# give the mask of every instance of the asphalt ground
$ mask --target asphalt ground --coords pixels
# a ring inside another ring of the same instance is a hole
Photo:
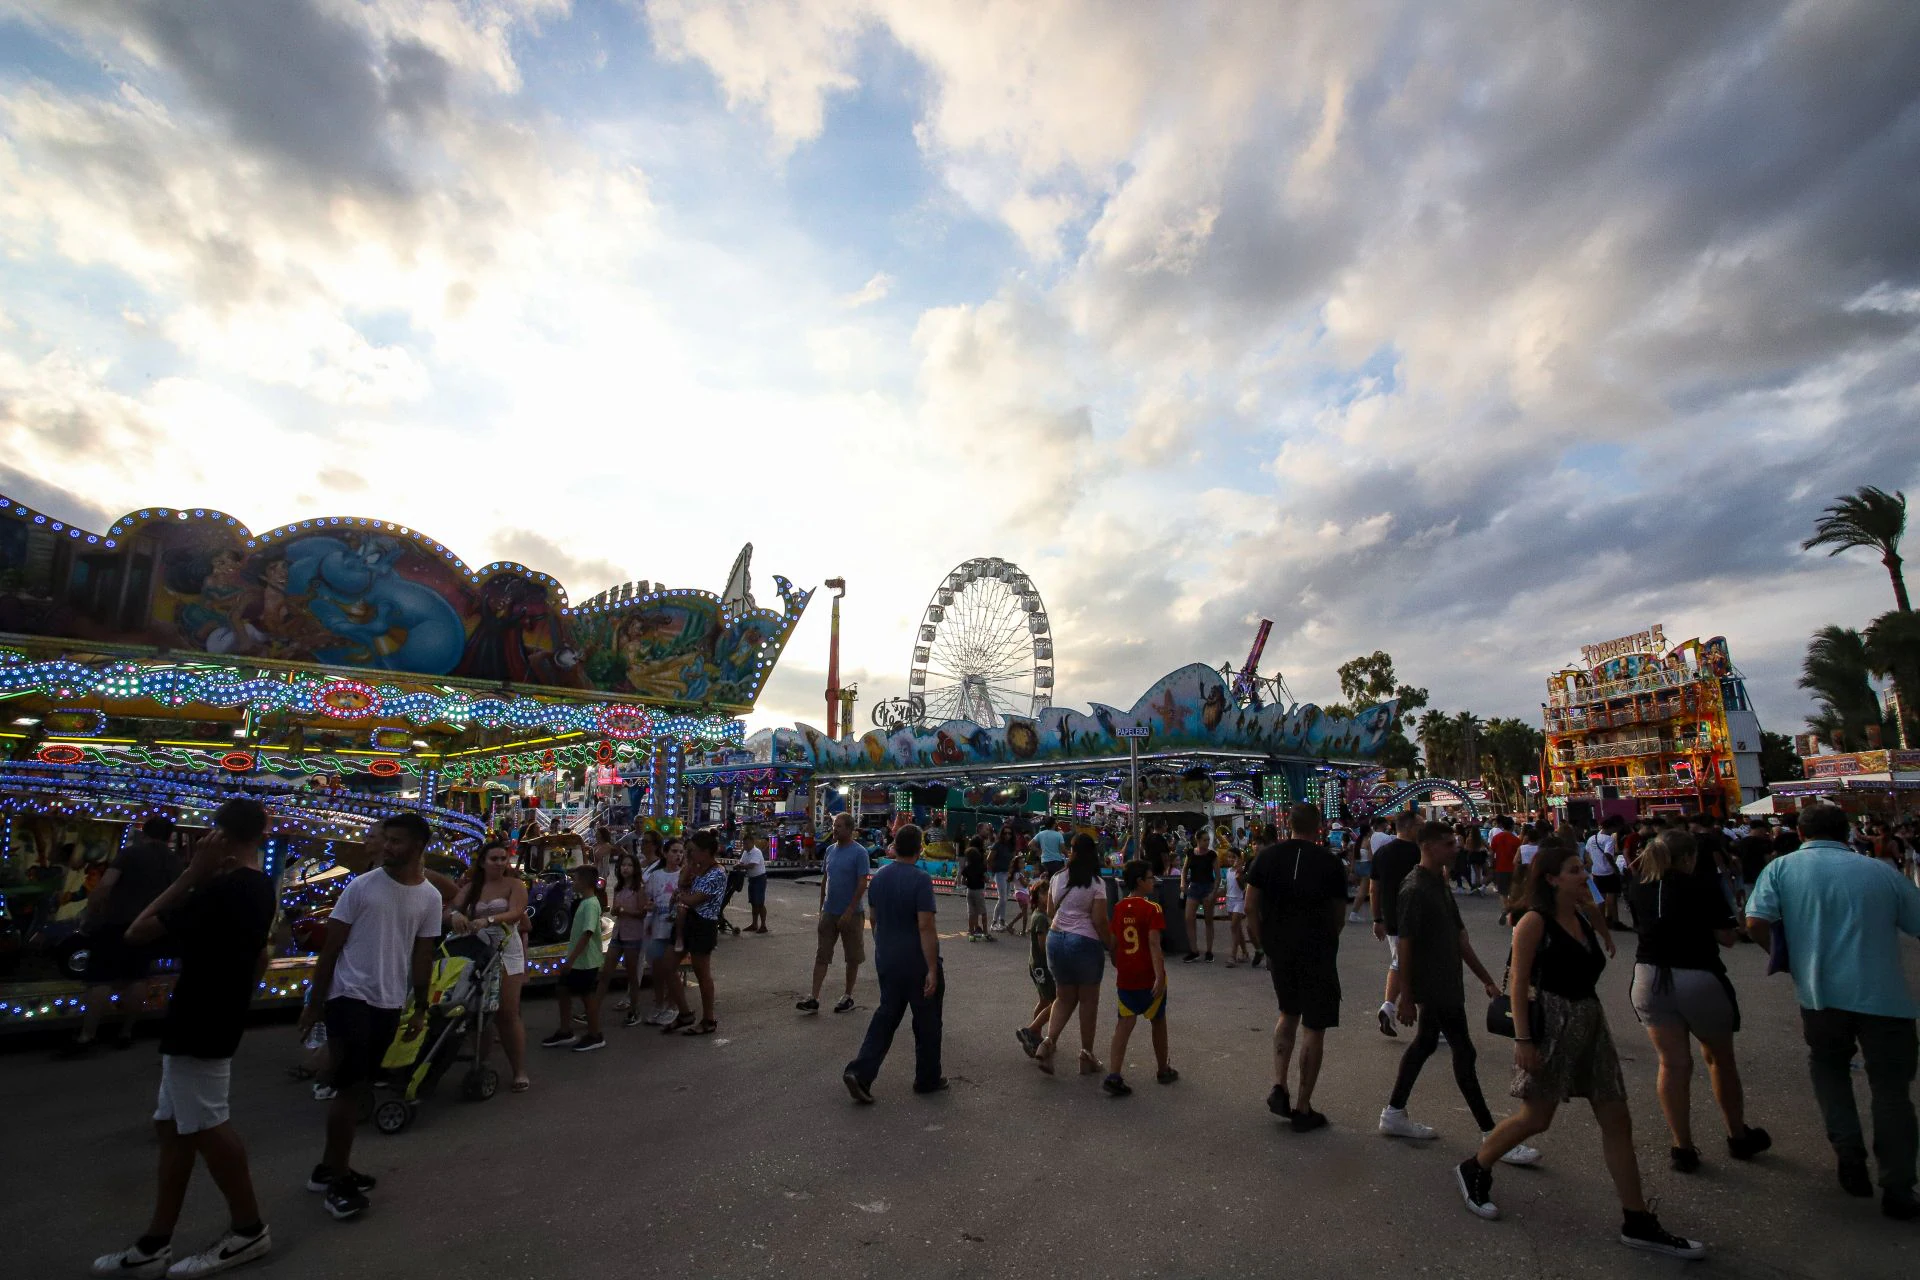
[[[367,1216],[335,1224],[302,1185],[321,1143],[322,1106],[284,1072],[299,1054],[292,1023],[272,1020],[250,1030],[235,1064],[232,1100],[276,1250],[244,1273],[283,1277],[658,1275],[938,1277],[1384,1275],[1503,1277],[1703,1275],[1865,1278],[1920,1276],[1920,1224],[1896,1224],[1839,1190],[1808,1084],[1790,984],[1747,945],[1729,954],[1747,1025],[1738,1042],[1752,1120],[1772,1130],[1775,1149],[1749,1165],[1726,1159],[1703,1071],[1696,1076],[1694,1118],[1706,1167],[1691,1178],[1670,1172],[1653,1088],[1654,1057],[1627,1004],[1630,951],[1607,968],[1603,994],[1627,1075],[1643,1172],[1664,1223],[1713,1245],[1709,1260],[1689,1265],[1624,1249],[1591,1115],[1577,1102],[1561,1110],[1538,1169],[1499,1168],[1494,1189],[1504,1220],[1484,1223],[1462,1208],[1450,1171],[1477,1138],[1440,1054],[1428,1063],[1409,1110],[1442,1131],[1427,1145],[1384,1139],[1373,1129],[1407,1039],[1386,1040],[1374,1023],[1385,949],[1360,925],[1343,936],[1344,1026],[1331,1034],[1317,1102],[1332,1127],[1300,1136],[1265,1111],[1273,1006],[1266,972],[1226,968],[1224,931],[1213,964],[1171,965],[1169,1014],[1178,1084],[1155,1086],[1144,1028],[1131,1049],[1133,1097],[1108,1099],[1093,1076],[1039,1074],[1011,1036],[1033,1007],[1024,939],[967,942],[963,898],[940,898],[947,975],[945,1095],[911,1094],[911,1036],[904,1025],[870,1108],[852,1104],[838,1077],[862,1037],[877,987],[863,971],[856,1013],[795,1013],[811,973],[815,887],[782,881],[770,888],[772,933],[720,944],[720,1033],[696,1040],[610,1024],[608,1049],[585,1056],[532,1049],[533,1091],[470,1104],[445,1087],[398,1137],[362,1129],[354,1163],[381,1180]],[[155,1151],[149,1121],[158,1071],[150,1029],[136,1049],[63,1064],[29,1041],[0,1043],[5,1162],[0,1167],[0,1277],[84,1275],[88,1259],[131,1241],[147,1219]],[[197,1171],[176,1244],[196,1248],[226,1225],[219,1195]],[[1497,1115],[1507,1111],[1510,1044],[1479,1036],[1481,1082]],[[1463,914],[1491,966],[1506,954],[1491,901],[1463,899]],[[552,1030],[554,1006],[543,996],[527,1005],[532,1036]],[[1114,1017],[1110,990],[1101,1004],[1101,1055]],[[1910,973],[1920,981],[1920,948],[1908,947]]]

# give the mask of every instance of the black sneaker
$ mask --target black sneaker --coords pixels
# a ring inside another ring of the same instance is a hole
[[[850,1068],[843,1072],[843,1083],[851,1096],[857,1103],[866,1104],[872,1104],[874,1100],[869,1088],[865,1083],[861,1082],[853,1070]]]
[[[923,1095],[938,1093],[948,1090],[950,1086],[948,1079],[943,1076],[928,1084],[915,1083],[911,1088],[914,1093]]]
[[[1882,1210],[1885,1216],[1896,1221],[1910,1221],[1920,1217],[1920,1201],[1911,1189],[1901,1190],[1890,1189],[1883,1193]]]
[[[541,1047],[560,1048],[570,1047],[576,1043],[577,1037],[569,1031],[556,1031],[540,1041]]]
[[[1379,1029],[1383,1035],[1390,1037],[1397,1037],[1397,1030],[1394,1024],[1394,1015],[1387,1008],[1383,1007],[1378,1010],[1377,1016]]]
[[[1698,1148],[1690,1147],[1670,1147],[1670,1161],[1672,1169],[1677,1173],[1690,1174],[1696,1172],[1702,1166]]]
[[[1264,952],[1257,950],[1253,954],[1252,960],[1248,963],[1250,968],[1259,968],[1263,962],[1264,958]]]
[[[1203,954],[1203,959],[1205,963],[1214,963],[1214,954],[1210,951]]]
[[[810,997],[797,1002],[795,1007],[799,1011],[807,1013],[817,1013],[820,1007],[819,1000]]]
[[[1129,1096],[1133,1091],[1125,1082],[1122,1076],[1117,1073],[1109,1073],[1102,1082],[1102,1088],[1109,1095],[1117,1098]]]
[[[640,1015],[636,1012],[629,1012],[623,1019],[622,1026],[629,1028],[639,1025],[641,1021]]]
[[[1730,1137],[1727,1141],[1728,1152],[1732,1158],[1740,1160],[1750,1160],[1759,1154],[1768,1150],[1772,1144],[1770,1135],[1766,1130],[1747,1125],[1744,1132],[1737,1137]]]
[[[572,1051],[577,1053],[594,1051],[605,1047],[606,1041],[604,1035],[589,1034],[578,1038],[572,1046]]]
[[[1329,1123],[1327,1117],[1307,1107],[1294,1110],[1291,1116],[1292,1129],[1296,1133],[1307,1133],[1326,1127]]]
[[[1028,1027],[1020,1027],[1014,1033],[1027,1058],[1032,1058],[1037,1054],[1041,1041],[1040,1037]]]
[[[375,1178],[349,1169],[343,1173],[337,1174],[324,1165],[315,1165],[306,1184],[306,1189],[311,1192],[327,1192],[337,1183],[350,1186],[353,1190],[363,1195],[371,1192],[378,1185]]]
[[[1663,1229],[1651,1211],[1626,1211],[1619,1238],[1622,1243],[1631,1247],[1682,1259],[1697,1259],[1705,1256],[1707,1249],[1703,1243],[1675,1235]]]
[[[357,1190],[349,1183],[343,1181],[329,1188],[325,1202],[326,1211],[334,1218],[342,1221],[356,1217],[365,1212],[371,1206],[367,1196]]]
[[[1870,1197],[1873,1193],[1873,1185],[1865,1157],[1848,1158],[1843,1156],[1838,1166],[1838,1179],[1842,1188],[1849,1194],[1858,1197]]]
[[[850,995],[845,995],[833,1006],[833,1011],[837,1014],[851,1011],[856,1007],[854,998]]]
[[[1491,1199],[1492,1172],[1482,1167],[1476,1159],[1469,1157],[1455,1168],[1456,1180],[1466,1206],[1471,1212],[1485,1220],[1497,1220],[1501,1212]]]
[[[1196,952],[1189,952],[1184,958],[1183,963],[1197,963],[1201,958],[1200,954]]]
[[[1266,1105],[1270,1112],[1279,1117],[1290,1120],[1293,1116],[1289,1093],[1285,1085],[1277,1084],[1272,1087],[1266,1100]]]
[[[1159,1070],[1156,1075],[1156,1082],[1162,1085],[1172,1084],[1179,1079],[1179,1072],[1170,1065]]]

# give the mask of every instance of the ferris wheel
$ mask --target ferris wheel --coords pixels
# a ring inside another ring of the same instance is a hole
[[[1017,565],[996,557],[969,559],[949,573],[931,596],[916,635],[909,678],[909,703],[917,702],[922,722],[935,724],[952,718],[999,728],[1008,716],[1036,716],[1051,703],[1053,680],[1053,647],[1049,621],[1036,586]]]

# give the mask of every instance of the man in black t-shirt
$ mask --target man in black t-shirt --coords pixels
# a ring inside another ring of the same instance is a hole
[[[970,940],[991,938],[985,892],[988,874],[988,857],[982,842],[976,838],[968,843],[961,860],[960,877],[966,895],[968,907],[968,934]]]
[[[246,1013],[264,965],[275,909],[274,885],[261,868],[261,843],[268,817],[257,801],[234,798],[216,811],[213,830],[196,845],[190,866],[131,923],[125,934],[132,944],[153,944],[167,937],[176,941],[180,965],[161,1035],[162,1069],[155,1123],[161,1149],[156,1203],[147,1230],[131,1248],[97,1258],[94,1275],[159,1276],[168,1270],[172,1237],[196,1158],[203,1160],[229,1206],[231,1230],[202,1253],[179,1263],[191,1275],[208,1275],[265,1255],[272,1246],[251,1183],[245,1147],[229,1119],[228,1096],[232,1059],[241,1038]]]
[[[1266,952],[1279,1010],[1273,1041],[1273,1084],[1266,1102],[1270,1111],[1290,1120],[1296,1133],[1325,1127],[1327,1117],[1311,1109],[1311,1097],[1323,1060],[1325,1030],[1338,1025],[1340,992],[1337,964],[1338,941],[1347,911],[1346,867],[1320,840],[1323,820],[1316,806],[1300,803],[1289,811],[1293,838],[1270,846],[1259,854],[1246,878],[1246,916]],[[1302,1043],[1297,1107],[1287,1085],[1296,1037]]]
[[[1394,838],[1379,848],[1373,855],[1369,886],[1373,934],[1376,940],[1385,942],[1390,956],[1383,1000],[1377,1015],[1378,1028],[1385,1036],[1396,1037],[1395,1020],[1401,982],[1398,961],[1398,902],[1401,885],[1420,860],[1421,852],[1413,837],[1421,825],[1416,812],[1405,812],[1397,818]]]
[[[145,979],[157,955],[155,947],[131,945],[124,936],[128,927],[174,879],[179,867],[168,845],[174,829],[173,822],[162,815],[147,819],[138,835],[119,853],[88,898],[83,926],[88,939],[86,1010],[76,1039],[57,1056],[74,1058],[89,1053],[96,1045],[97,1030],[113,998],[120,1000],[123,1017],[117,1043],[120,1048],[131,1047],[134,1024],[145,1001],[134,997],[134,988]]]

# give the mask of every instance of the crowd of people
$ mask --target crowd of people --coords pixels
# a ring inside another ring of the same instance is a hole
[[[1452,1175],[1466,1208],[1495,1220],[1494,1169],[1535,1164],[1561,1104],[1586,1099],[1622,1213],[1622,1243],[1688,1259],[1706,1246],[1662,1227],[1643,1193],[1623,1073],[1599,982],[1624,930],[1636,934],[1629,1004],[1655,1052],[1672,1170],[1689,1175],[1706,1162],[1689,1117],[1696,1044],[1735,1161],[1769,1151],[1772,1136],[1749,1121],[1738,1064],[1739,1001],[1720,953],[1742,941],[1768,949],[1769,971],[1792,973],[1817,1104],[1848,1194],[1879,1196],[1889,1218],[1920,1218],[1915,1186],[1916,1007],[1902,972],[1899,936],[1920,936],[1920,891],[1901,829],[1853,824],[1838,806],[1814,802],[1792,823],[1730,831],[1709,819],[1605,821],[1590,829],[1497,817],[1487,840],[1476,829],[1401,813],[1335,852],[1318,808],[1300,804],[1244,841],[1152,829],[1136,848],[1047,822],[1031,838],[987,828],[971,838],[957,868],[972,939],[1024,932],[1036,1003],[1014,1038],[1039,1071],[1057,1074],[1062,1037],[1078,1047],[1072,1065],[1118,1099],[1132,1094],[1125,1065],[1139,1019],[1147,1022],[1157,1084],[1175,1084],[1168,1015],[1168,926],[1184,923],[1184,962],[1213,960],[1215,901],[1225,900],[1232,966],[1266,967],[1277,1004],[1267,1108],[1297,1134],[1328,1126],[1314,1099],[1343,1000],[1337,959],[1344,925],[1366,923],[1387,952],[1376,1026],[1388,1038],[1412,1029],[1376,1131],[1417,1144],[1438,1135],[1410,1113],[1424,1065],[1444,1043],[1480,1144]],[[156,1204],[145,1231],[127,1248],[95,1260],[99,1276],[206,1276],[265,1255],[272,1247],[226,1102],[232,1061],[274,925],[277,898],[260,862],[267,816],[256,802],[226,804],[178,876],[148,875],[136,841],[101,900],[115,927],[99,982],[110,991],[138,955],[171,941],[180,971],[161,1033]],[[376,1183],[351,1164],[365,1094],[394,1039],[419,1036],[439,939],[483,935],[498,958],[484,999],[516,1093],[531,1087],[522,1014],[529,927],[528,891],[504,842],[488,841],[459,882],[426,868],[427,824],[408,814],[374,825],[330,914],[299,1030],[325,1053],[315,1095],[328,1100],[319,1158],[305,1182],[335,1219],[366,1212]],[[712,959],[731,887],[752,882],[745,849],[729,874],[713,831],[601,850],[577,866],[549,1048],[585,1053],[605,1046],[601,1004],[624,973],[623,1023],[681,1036],[711,1036],[719,1027]],[[852,1012],[870,930],[879,995],[859,1051],[841,1072],[849,1096],[868,1105],[899,1024],[912,1014],[916,1094],[941,1092],[945,976],[921,828],[904,822],[871,852],[841,814],[823,851],[811,989],[797,1009],[815,1015],[837,956],[845,975],[834,1013]],[[175,1260],[171,1240],[194,1164],[203,1160],[227,1203],[231,1229],[205,1250]],[[1487,1001],[1486,1031],[1513,1039],[1510,1115],[1496,1118],[1480,1086],[1467,974]],[[1459,899],[1496,892],[1508,955],[1498,978],[1468,936]],[[1873,1100],[1871,1161],[1850,1078],[1858,1056]],[[1115,1010],[1102,1062],[1100,1003],[1111,961]],[[91,1050],[103,1023],[90,1015],[69,1054]],[[749,932],[766,933],[764,880],[755,894]],[[150,823],[141,838],[161,848],[170,833]],[[1162,882],[1177,884],[1171,921]]]

